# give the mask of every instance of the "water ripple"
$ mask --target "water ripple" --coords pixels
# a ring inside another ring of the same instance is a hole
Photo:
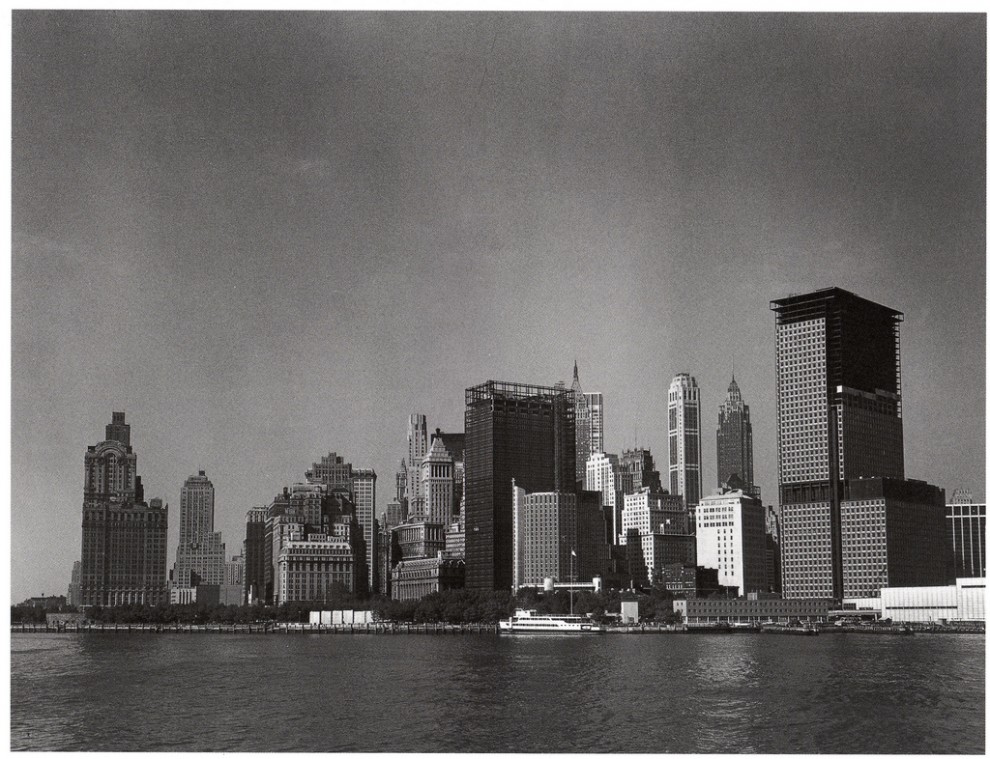
[[[40,635],[11,636],[11,748],[17,750],[66,750],[386,752],[889,753],[983,753],[985,742],[985,651],[983,636],[916,636],[912,638],[842,635],[814,638],[782,636],[599,636],[584,638],[514,638],[487,636],[392,636]]]

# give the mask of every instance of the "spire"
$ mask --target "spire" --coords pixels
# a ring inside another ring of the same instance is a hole
[[[576,382],[578,381],[578,368],[576,358],[574,362],[573,380]]]

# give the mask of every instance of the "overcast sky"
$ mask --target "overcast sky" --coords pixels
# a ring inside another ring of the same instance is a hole
[[[756,478],[770,504],[777,501],[773,298],[836,285],[901,311],[906,475],[985,496],[985,16],[977,15],[98,13],[31,11],[13,15],[12,598],[64,593],[80,549],[84,453],[101,440],[113,410],[125,410],[147,495],[171,503],[169,565],[174,561],[180,486],[202,468],[217,486],[217,521],[230,555],[240,551],[247,508],[268,502],[329,450],[378,473],[378,511],[391,497],[410,412],[426,413],[429,429],[463,430],[464,388],[489,379],[549,384],[570,377],[576,358],[585,390],[605,393],[605,450],[652,447],[667,487],[666,390],[674,373],[691,372],[701,384],[705,493],[715,488],[715,425],[733,371],[753,416]]]

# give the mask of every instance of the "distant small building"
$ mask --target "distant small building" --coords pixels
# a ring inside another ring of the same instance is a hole
[[[18,605],[22,607],[26,607],[39,608],[53,611],[64,608],[67,604],[67,598],[63,595],[58,596],[48,596],[32,597],[27,599]]]
[[[368,610],[334,610],[330,611],[310,611],[309,623],[315,625],[319,624],[326,625],[368,625],[374,623],[373,612]]]
[[[640,619],[639,612],[639,600],[623,600],[621,603],[621,622],[624,624],[638,624]]]

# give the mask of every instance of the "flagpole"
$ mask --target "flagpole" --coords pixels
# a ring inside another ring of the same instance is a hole
[[[571,576],[570,599],[570,614],[573,615],[573,596],[575,579],[574,566],[574,561],[576,554],[572,544],[571,557]]]

